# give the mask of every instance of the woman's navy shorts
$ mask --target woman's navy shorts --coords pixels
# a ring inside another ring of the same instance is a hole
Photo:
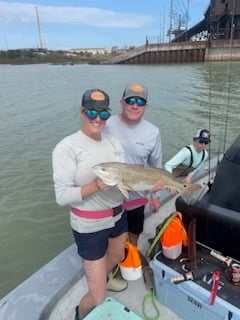
[[[121,218],[116,222],[114,227],[96,232],[90,233],[79,233],[74,230],[73,229],[73,233],[78,250],[78,254],[84,259],[89,260],[96,260],[102,258],[105,254],[107,250],[108,246],[108,239],[117,237],[123,233],[128,231],[128,227],[127,216],[126,212],[124,212]]]

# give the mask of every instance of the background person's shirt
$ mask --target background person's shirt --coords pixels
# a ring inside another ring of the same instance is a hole
[[[189,149],[185,147],[184,147],[173,156],[170,160],[165,163],[164,167],[168,172],[172,173],[175,168],[179,165],[182,164],[188,166],[191,164],[191,154]],[[197,170],[201,168],[202,164],[208,157],[208,153],[205,149],[205,154],[203,159],[202,160],[203,155],[203,151],[199,152],[196,151],[193,145],[189,145],[192,151],[192,160],[193,158],[192,167],[196,169],[187,175],[193,177]]]

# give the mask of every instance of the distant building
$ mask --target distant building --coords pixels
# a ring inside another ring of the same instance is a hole
[[[85,52],[83,53],[88,53],[94,55],[100,55],[111,54],[113,52],[113,48],[78,48],[74,49],[70,49],[69,52],[76,53]]]

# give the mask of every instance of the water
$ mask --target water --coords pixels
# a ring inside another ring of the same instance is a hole
[[[211,154],[215,154],[233,141],[239,133],[239,103],[240,63],[216,63],[208,64],[141,66],[108,66],[78,65],[70,66],[36,65],[18,66],[0,65],[0,179],[1,183],[0,190],[0,298],[29,276],[40,267],[73,242],[69,223],[68,208],[56,206],[53,190],[51,163],[51,152],[56,143],[65,136],[79,129],[79,110],[81,94],[88,89],[98,87],[108,92],[111,98],[111,106],[114,114],[119,111],[119,100],[126,83],[139,81],[149,87],[149,108],[145,117],[160,127],[162,137],[164,162],[180,148],[191,141],[196,128],[210,126],[213,140]]]

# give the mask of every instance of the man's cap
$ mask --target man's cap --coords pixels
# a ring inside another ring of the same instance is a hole
[[[124,100],[130,97],[137,97],[142,98],[147,101],[147,94],[148,96],[147,88],[140,84],[130,84],[128,85],[127,85],[123,93],[122,98]]]
[[[90,89],[92,90],[88,90],[83,94],[82,98],[82,102],[81,107],[85,109],[94,109],[109,110],[109,96],[103,91],[99,89]]]
[[[210,142],[211,140],[210,141],[210,136],[211,136],[209,131],[205,129],[200,129],[196,132],[196,136],[195,134],[194,139],[200,139],[202,141]]]

